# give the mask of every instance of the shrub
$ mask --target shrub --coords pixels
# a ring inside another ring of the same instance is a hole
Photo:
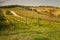
[[[8,9],[6,12],[7,15],[12,15],[12,14]]]

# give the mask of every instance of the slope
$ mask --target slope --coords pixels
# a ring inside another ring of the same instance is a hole
[[[6,6],[6,7],[0,7],[0,10],[3,10],[0,12],[1,13],[0,18],[2,18],[0,19],[0,25],[1,25],[1,22],[3,23],[3,27],[1,26],[0,27],[2,27],[0,31],[0,40],[60,40],[60,35],[59,34],[60,34],[60,27],[59,26],[60,26],[60,18],[55,16],[49,16],[50,15],[50,12],[48,12],[46,15],[44,11],[45,11],[45,7],[44,8],[40,8],[40,7],[34,8],[34,9],[30,9],[31,7],[28,6],[26,7],[26,6],[16,6],[15,4],[14,6]],[[39,9],[40,10],[40,9],[43,9],[41,11],[37,11]],[[1,21],[1,19],[3,19],[3,21]],[[50,7],[47,7],[51,9]],[[1,16],[1,15],[3,15]],[[32,7],[33,8],[33,7]],[[38,8],[38,9],[37,8]],[[39,8],[40,8],[40,9]],[[54,9],[55,9],[55,8]],[[49,10],[48,11],[49,11]],[[49,14],[49,15],[48,15]],[[4,28],[3,28],[4,27]]]

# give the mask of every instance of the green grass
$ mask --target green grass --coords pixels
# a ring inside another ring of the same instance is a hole
[[[39,25],[38,25],[38,19],[36,18],[36,16],[33,16],[37,14],[37,13],[31,10],[28,10],[23,8],[19,8],[19,7],[18,8],[7,8],[7,9],[4,9],[4,11],[11,10],[15,11],[16,13],[23,17],[23,18],[20,18],[13,15],[7,15],[7,14],[5,15],[10,24],[11,23],[11,25],[9,26],[9,28],[6,28],[0,31],[0,40],[18,40],[19,39],[19,40],[60,40],[60,23],[57,22],[52,22],[49,24],[49,21],[46,21],[46,20],[39,20]],[[26,22],[26,18],[27,18],[27,22]],[[22,21],[24,21],[23,23]],[[24,15],[26,15],[24,16]],[[24,13],[24,14],[23,13]],[[28,14],[29,14],[29,15]],[[27,16],[28,15],[28,16]],[[38,16],[37,16],[38,17]],[[19,20],[19,21],[18,21]],[[1,27],[1,26],[0,26]],[[5,27],[5,26],[4,26]]]

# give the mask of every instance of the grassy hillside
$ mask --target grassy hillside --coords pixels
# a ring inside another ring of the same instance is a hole
[[[12,6],[1,6],[0,9],[0,40],[60,40],[60,11],[59,13],[60,9],[60,8],[47,6],[40,6],[36,7],[24,6],[14,5],[10,5]]]

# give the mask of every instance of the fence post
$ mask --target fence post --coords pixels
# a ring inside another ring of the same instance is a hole
[[[38,24],[37,22],[38,26],[41,26],[40,20],[42,19],[38,18]]]
[[[28,17],[26,15],[26,24],[27,26]]]

